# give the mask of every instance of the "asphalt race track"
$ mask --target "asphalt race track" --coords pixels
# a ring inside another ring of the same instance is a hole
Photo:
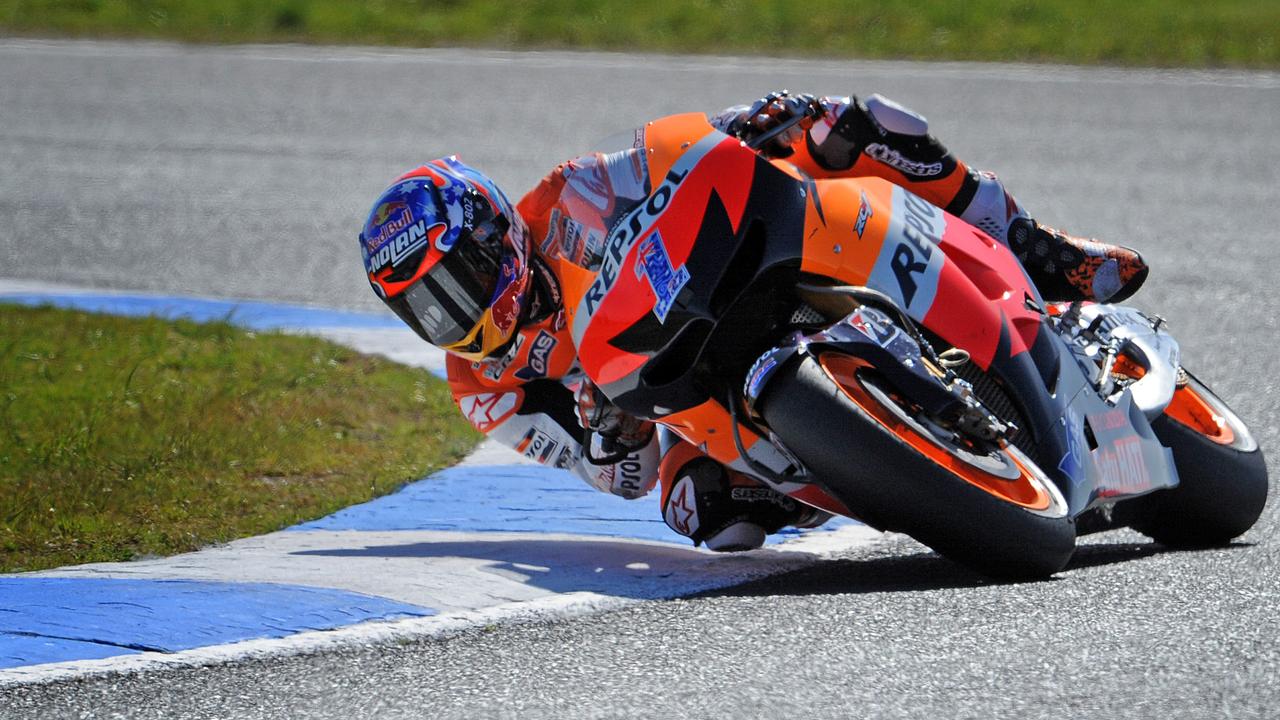
[[[420,52],[282,47],[230,48],[0,41],[0,277],[199,295],[281,300],[347,308],[377,307],[361,275],[354,236],[370,201],[396,174],[429,158],[456,152],[518,194],[555,164],[608,135],[670,111],[718,109],[782,87],[833,94],[882,92],[927,115],[941,139],[971,165],[997,170],[1034,215],[1052,224],[1139,247],[1154,271],[1134,304],[1163,314],[1181,341],[1187,365],[1214,385],[1252,427],[1265,452],[1280,457],[1277,263],[1280,220],[1280,74],[1123,71],[1030,67],[443,51]],[[807,570],[684,600],[651,602],[579,620],[495,626],[436,640],[264,661],[62,682],[0,690],[0,717],[1020,717],[1259,718],[1280,714],[1280,565],[1274,501],[1256,528],[1228,549],[1173,553],[1124,531],[1086,538],[1071,567],[1049,582],[992,585],[899,537]]]

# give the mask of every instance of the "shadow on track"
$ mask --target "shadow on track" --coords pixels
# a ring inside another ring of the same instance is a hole
[[[914,553],[859,559],[841,559],[735,586],[693,594],[691,598],[712,597],[793,596],[907,592],[1055,582],[1064,579],[1061,574],[1039,581],[1007,581],[988,578],[931,552]],[[1159,555],[1242,549],[1252,547],[1251,543],[1235,543],[1223,547],[1200,549],[1183,549],[1168,547],[1152,542],[1082,543],[1063,573],[1114,564],[1132,562]]]
[[[301,556],[361,557],[457,561],[482,573],[498,575],[507,580],[558,592],[593,591],[617,597],[658,598],[716,585],[726,585],[769,572],[782,572],[807,562],[807,556],[767,551],[733,556],[715,555],[686,546],[662,543],[619,542],[605,538],[525,539],[503,539],[487,540],[443,541],[308,550],[292,553]]]
[[[735,597],[785,595],[795,596],[924,591],[1059,581],[1062,575],[1038,581],[1007,581],[990,579],[931,552],[915,551],[921,546],[895,543],[869,557],[824,560],[793,570],[775,566],[773,575],[733,585],[735,579],[762,569],[759,563],[786,562],[789,558],[775,554],[716,555],[673,544],[620,542],[603,539],[527,539],[427,542],[300,551],[296,555],[387,558],[462,559],[481,562],[483,571],[500,574],[509,579],[556,592],[593,591],[624,597],[646,598],[669,597],[670,587],[695,578],[694,586],[729,582],[725,587],[693,593],[685,597]],[[1172,548],[1149,542],[1112,542],[1081,544],[1063,573],[1138,560],[1163,554],[1198,552]],[[1247,543],[1236,543],[1216,550],[1252,547]],[[890,555],[898,547],[904,552]]]

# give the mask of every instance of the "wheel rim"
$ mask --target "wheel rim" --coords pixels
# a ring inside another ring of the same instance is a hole
[[[994,455],[969,451],[930,432],[927,426],[912,418],[906,410],[859,378],[859,371],[871,367],[864,360],[837,353],[826,353],[819,357],[819,365],[845,396],[890,433],[956,477],[996,497],[1034,513],[1051,517],[1064,517],[1067,513],[1066,503],[1057,487],[1022,453],[1009,443],[997,449]]]
[[[1165,416],[1183,426],[1202,435],[1213,442],[1248,453],[1257,447],[1246,426],[1221,400],[1198,381],[1191,377],[1190,382],[1175,391],[1173,399],[1164,411]]]

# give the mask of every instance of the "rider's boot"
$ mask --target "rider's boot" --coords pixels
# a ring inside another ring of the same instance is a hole
[[[1142,285],[1148,274],[1148,267],[1141,255],[1132,249],[1072,236],[1023,216],[1012,221],[1008,231],[1008,245],[1025,269],[1045,300],[1054,301],[1088,300],[1102,302],[1120,302],[1133,295]]]
[[[763,485],[742,474],[726,470],[722,464],[704,456],[687,463],[677,472],[672,483],[663,483],[662,504],[664,520],[673,530],[714,551],[725,552],[757,549],[764,543],[766,536],[787,526],[816,527],[829,519],[832,515],[798,502]]]

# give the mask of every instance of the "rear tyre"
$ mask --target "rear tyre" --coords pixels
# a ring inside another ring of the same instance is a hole
[[[1017,579],[1044,578],[1064,568],[1075,550],[1075,530],[1064,500],[1052,482],[1012,445],[979,447],[950,438],[945,430],[913,414],[864,362],[829,352],[820,361],[808,356],[795,359],[777,372],[756,406],[770,428],[811,470],[828,491],[843,501],[861,519],[876,528],[906,533],[943,555],[988,576]]]
[[[1130,526],[1163,544],[1176,547],[1206,547],[1226,544],[1252,527],[1262,512],[1268,492],[1268,479],[1264,457],[1246,426],[1215,394],[1193,376],[1187,385],[1177,391],[1169,409],[1151,425],[1160,442],[1171,450],[1180,480],[1177,487],[1134,499],[1131,510],[1137,519]]]

